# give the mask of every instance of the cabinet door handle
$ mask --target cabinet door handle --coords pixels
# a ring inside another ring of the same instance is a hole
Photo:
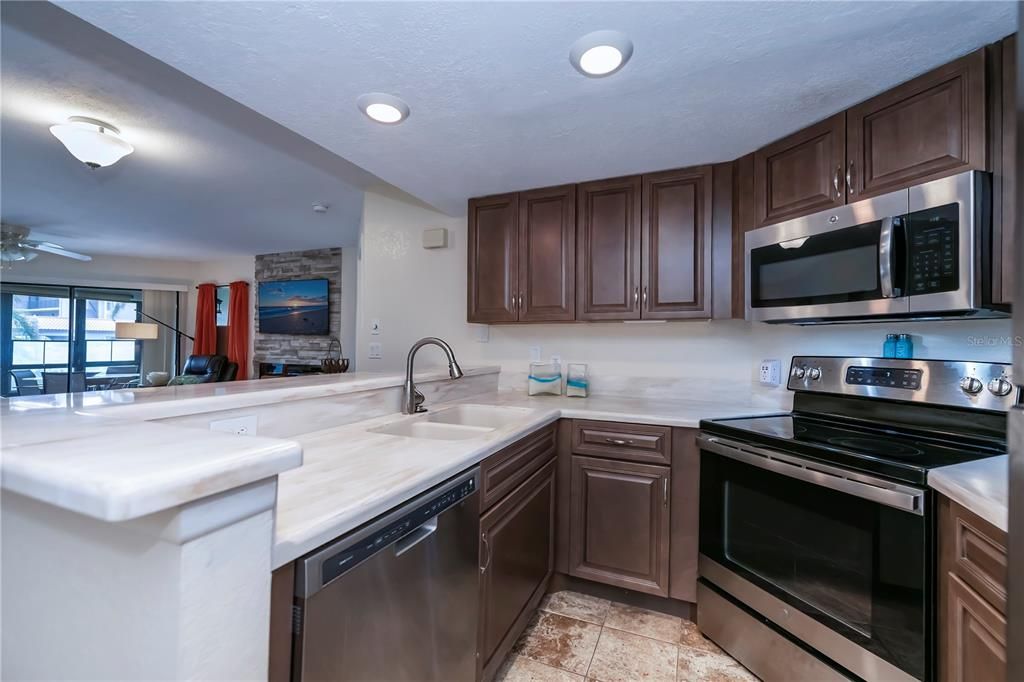
[[[634,291],[634,305],[636,305],[639,301],[639,287],[636,287]]]
[[[520,293],[518,302],[518,306],[521,311],[523,307],[523,295],[524,294]]]
[[[619,446],[632,445],[633,442],[630,440],[618,439],[609,437],[605,439],[606,443]]]
[[[517,306],[517,298],[514,294],[511,298],[511,308],[513,311],[516,310]]]
[[[845,177],[848,191],[851,195],[856,194],[856,190],[854,186],[854,162],[851,160],[848,165]]]
[[[481,539],[483,543],[484,547],[486,551],[486,560],[483,566],[479,566],[481,574],[485,573],[489,567],[491,560],[491,551],[486,532],[481,534]]]
[[[833,182],[833,186],[835,190],[837,199],[841,198],[841,193],[842,191],[840,186],[842,170],[842,165],[837,165],[832,178]]]
[[[668,478],[663,478],[663,506],[668,506],[669,499],[668,494]]]
[[[644,307],[646,308],[647,304],[648,296],[648,289],[646,285],[643,289],[642,299]]]

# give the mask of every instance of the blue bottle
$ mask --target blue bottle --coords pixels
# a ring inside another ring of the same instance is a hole
[[[896,358],[896,347],[898,335],[893,333],[891,333],[886,335],[886,337],[883,346],[882,358]]]
[[[908,334],[899,334],[896,343],[896,358],[908,359],[913,358],[913,344],[911,336]]]

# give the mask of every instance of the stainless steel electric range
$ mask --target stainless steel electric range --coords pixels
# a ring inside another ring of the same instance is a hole
[[[1010,365],[991,363],[828,357],[794,357],[787,386],[795,392],[792,413],[700,422],[701,474],[698,627],[763,679],[803,679],[930,680],[935,678],[936,531],[934,495],[926,485],[930,469],[1006,453],[1006,415],[1019,398],[1009,376]]]

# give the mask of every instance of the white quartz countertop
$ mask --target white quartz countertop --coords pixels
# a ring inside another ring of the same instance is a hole
[[[304,465],[282,474],[279,480],[273,563],[275,569],[353,530],[376,517],[474,465],[523,436],[562,417],[689,427],[697,427],[701,419],[766,413],[769,409],[720,403],[683,400],[662,400],[600,396],[583,399],[554,396],[529,397],[523,392],[501,391],[456,402],[511,407],[521,411],[520,419],[474,439],[451,441],[419,439],[376,433],[368,430],[410,417],[394,414],[295,437],[303,447]],[[430,406],[435,411],[449,407],[450,403]]]
[[[294,440],[227,434],[148,420],[308,399],[329,398],[345,394],[402,385],[404,373],[357,373],[296,378],[37,396],[0,400],[0,479],[4,491],[16,493],[105,521],[124,521],[180,505],[275,475],[302,464],[302,446]],[[447,370],[428,370],[417,374],[418,382],[447,377]],[[497,367],[466,369],[466,375],[498,372]]]
[[[938,468],[929,472],[928,479],[929,486],[1003,530],[1008,531],[1008,455],[1001,455],[950,466]]]

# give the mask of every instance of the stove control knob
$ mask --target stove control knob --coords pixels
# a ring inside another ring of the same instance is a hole
[[[991,380],[988,385],[988,390],[996,396],[1006,396],[1012,391],[1013,387],[1012,383],[1005,377],[999,377]]]
[[[805,375],[805,367],[794,367],[791,372],[791,376],[796,379],[803,379]]]
[[[981,392],[984,386],[980,380],[974,377],[965,377],[960,380],[960,387],[966,394],[975,395]]]
[[[808,369],[807,374],[810,380],[817,381],[821,379],[821,369],[817,367],[813,367]]]

